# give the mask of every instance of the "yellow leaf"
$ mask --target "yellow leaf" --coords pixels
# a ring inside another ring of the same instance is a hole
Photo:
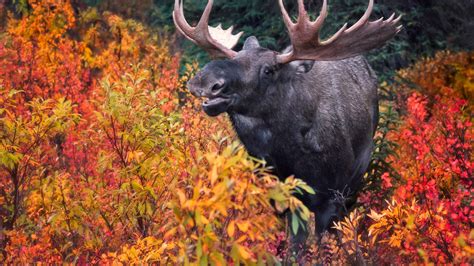
[[[218,177],[217,168],[217,166],[215,165],[213,165],[211,171],[209,173],[209,179],[211,180],[211,184],[214,184]]]
[[[244,232],[244,233],[248,231],[249,225],[250,225],[248,221],[244,221],[242,222],[238,222],[237,225],[240,230],[240,231]]]
[[[236,244],[237,250],[239,254],[239,255],[242,259],[247,260],[251,258],[251,255],[247,248],[243,246],[239,245]]]
[[[183,191],[178,189],[176,193],[177,193],[180,203],[181,206],[184,205],[185,201],[186,201],[186,197]]]
[[[230,237],[233,237],[235,232],[235,222],[233,221],[231,221],[228,226],[227,228],[227,232]]]
[[[381,214],[378,214],[376,211],[372,210],[371,209],[371,213],[368,216],[372,219],[376,221],[378,221],[385,215]]]
[[[242,235],[242,236],[238,238],[236,242],[239,243],[243,242],[243,241],[247,240],[247,236],[246,235]]]
[[[175,232],[176,234],[177,228],[175,227],[165,233],[164,235],[164,239],[167,239],[173,236],[174,236]]]

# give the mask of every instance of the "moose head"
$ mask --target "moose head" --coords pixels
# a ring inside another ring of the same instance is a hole
[[[183,13],[183,1],[176,0],[173,15],[176,27],[186,37],[207,51],[215,58],[226,58],[226,60],[216,60],[209,63],[187,84],[190,90],[195,96],[207,98],[203,104],[204,111],[212,117],[227,111],[246,112],[252,104],[258,104],[268,91],[268,85],[300,71],[308,72],[311,68],[311,62],[294,64],[296,68],[289,63],[299,60],[333,61],[355,56],[381,46],[401,30],[401,26],[396,26],[401,17],[395,18],[394,14],[387,20],[380,19],[373,22],[368,22],[375,2],[370,0],[368,8],[358,22],[348,28],[347,23],[329,39],[320,41],[320,31],[328,14],[327,0],[324,0],[319,17],[315,20],[311,21],[302,0],[298,0],[299,16],[295,24],[291,19],[284,6],[283,0],[279,0],[280,9],[291,40],[291,48],[284,54],[261,47],[255,37],[249,37],[240,52],[231,50],[237,43],[242,33],[232,34],[233,26],[224,31],[221,26],[213,27],[208,26],[209,18],[213,4],[212,0],[208,2],[203,14],[197,25],[193,27],[188,24]]]

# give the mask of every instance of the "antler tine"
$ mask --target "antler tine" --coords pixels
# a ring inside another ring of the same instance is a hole
[[[204,11],[198,23],[197,28],[203,29],[207,27],[209,23],[209,19],[213,4],[213,0],[208,0],[208,2]]]
[[[235,35],[232,34],[232,28],[227,30],[222,29],[222,27],[212,27],[208,26],[210,14],[212,9],[213,0],[209,0],[198,23],[195,27],[190,26],[186,20],[184,14],[184,7],[183,0],[175,0],[173,15],[173,19],[175,23],[177,30],[190,40],[200,46],[207,51],[213,56],[218,57],[225,57],[232,58],[238,53],[232,50],[232,47],[236,45],[242,33]],[[212,32],[209,32],[211,28]]]
[[[173,19],[177,27],[181,32],[182,33],[188,32],[192,30],[192,28],[186,20],[184,16],[183,6],[182,4],[182,0],[175,0],[175,4],[173,14]],[[183,34],[186,35],[188,34]]]
[[[330,44],[339,38],[343,33],[347,32],[347,23],[345,23],[333,36],[328,39],[324,41],[321,41],[321,45],[328,45]]]
[[[365,25],[369,19],[373,9],[374,1],[375,0],[369,0],[369,4],[363,16],[352,26],[348,29],[345,31],[348,33],[355,31]]]
[[[307,19],[308,15],[306,10],[304,6],[304,0],[298,0],[298,10],[299,14],[298,21]]]
[[[319,30],[322,26],[326,18],[328,13],[328,9],[327,0],[324,0],[323,3],[320,13],[320,14],[317,19],[313,22],[313,27]]]
[[[289,29],[293,27],[294,25],[294,24],[291,19],[285,7],[284,6],[283,0],[279,0],[279,4],[280,8],[283,18],[285,24]]]
[[[293,48],[290,52],[278,55],[277,61],[284,64],[296,60],[337,60],[351,57],[378,47],[394,36],[401,30],[401,26],[397,25],[401,18],[393,15],[386,20],[381,19],[373,22],[369,21],[374,5],[374,0],[370,0],[367,8],[364,14],[355,24],[348,28],[346,22],[331,38],[321,42],[319,33],[327,15],[327,0],[323,0],[322,8],[319,17],[312,23],[306,13],[303,0],[298,0],[299,17],[297,23],[293,23],[284,7],[282,0],[279,1],[285,23],[288,29]]]
[[[397,23],[401,20],[402,16],[403,15],[400,15],[392,22]]]

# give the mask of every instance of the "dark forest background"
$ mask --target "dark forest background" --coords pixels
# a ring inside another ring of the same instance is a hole
[[[447,49],[452,51],[463,50],[471,50],[474,46],[474,0],[457,0],[453,1],[437,0],[377,0],[371,20],[377,19],[382,16],[388,18],[393,12],[403,15],[402,22],[404,29],[397,37],[384,47],[369,54],[368,58],[380,76],[385,77],[390,77],[394,70],[407,66],[420,57],[433,55],[435,51]],[[245,0],[232,1],[226,0],[215,0],[211,20],[211,26],[220,23],[227,27],[235,25],[235,32],[245,31],[236,50],[240,48],[246,37],[253,35],[257,36],[262,45],[270,49],[280,50],[285,48],[290,42],[280,15],[280,11],[276,0],[261,1]],[[174,4],[174,0],[74,0],[74,5],[78,13],[81,9],[96,8],[100,11],[106,10],[141,21],[163,34],[173,35],[175,31],[171,15]],[[368,0],[330,0],[329,5],[329,15],[323,30],[323,36],[330,36],[346,22],[353,23],[362,15],[367,6]],[[171,48],[176,51],[184,51],[183,62],[190,62],[197,59],[201,65],[208,60],[207,54],[181,36],[177,35]],[[185,5],[185,13],[188,20],[191,24],[198,20],[207,2],[206,0],[186,0]],[[28,12],[29,8],[26,0],[1,0],[10,11],[14,12],[19,16],[23,13]],[[322,1],[305,1],[310,13],[317,17]],[[288,10],[296,17],[296,1],[285,1]],[[1,16],[5,17],[6,10],[2,10]]]

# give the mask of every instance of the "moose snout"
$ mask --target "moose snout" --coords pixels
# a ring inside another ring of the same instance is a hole
[[[209,77],[205,78],[198,74],[192,79],[188,82],[187,86],[190,91],[194,96],[201,97],[205,97],[212,98],[220,95],[225,87],[225,80],[216,78]]]

